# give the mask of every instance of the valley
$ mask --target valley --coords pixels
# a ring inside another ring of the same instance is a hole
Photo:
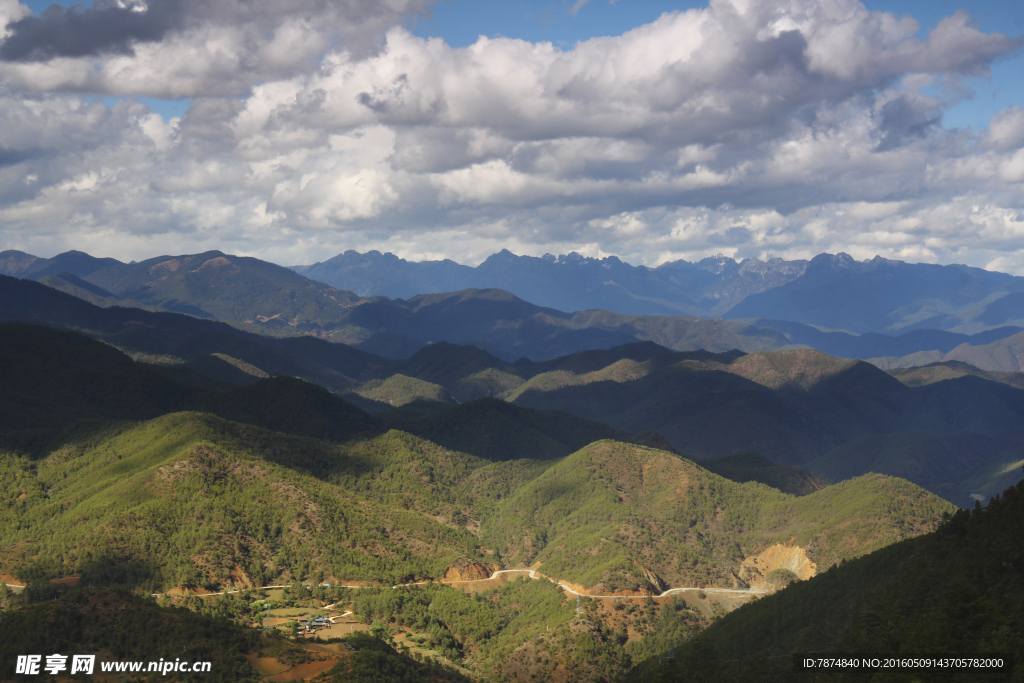
[[[835,630],[837,616],[858,608],[855,595],[882,606],[890,590],[906,590],[906,566],[943,548],[956,570],[987,591],[944,538],[969,538],[993,519],[1010,520],[1024,457],[1024,374],[1003,367],[1011,352],[987,351],[996,364],[945,358],[911,367],[855,357],[861,352],[937,343],[936,353],[964,356],[967,340],[1010,349],[1018,332],[1012,325],[938,330],[942,333],[820,330],[804,318],[709,319],[683,315],[544,308],[496,288],[430,293],[397,299],[342,290],[266,262],[213,252],[126,264],[75,253],[35,260],[5,253],[0,284],[0,597],[3,624],[96,622],[97,626],[22,636],[3,647],[58,647],[51,634],[105,656],[144,659],[147,640],[117,638],[127,618],[170,624],[168,647],[214,659],[228,680],[362,681],[385,669],[412,681],[629,681],[682,675],[665,653],[716,680],[768,680],[770,668],[742,679],[751,637],[777,656],[808,647],[837,647],[875,636]],[[747,291],[725,276],[702,295],[743,304],[775,291],[772,306],[797,306],[812,282],[836,288],[819,260],[744,270]],[[983,569],[1007,605],[1020,600],[1004,572],[1016,567],[1019,541],[1006,540],[1008,563]],[[841,261],[843,282],[892,267],[911,279],[916,271],[885,263],[852,266]],[[313,616],[343,620],[350,629],[294,633]],[[779,621],[778,608],[793,613],[777,635],[765,636],[763,619]],[[891,577],[870,588],[861,577],[874,570]],[[967,273],[997,288],[1016,281]],[[950,577],[928,575],[947,592],[957,590]],[[801,614],[822,626],[820,637],[807,633]],[[833,356],[797,339],[847,351]]]

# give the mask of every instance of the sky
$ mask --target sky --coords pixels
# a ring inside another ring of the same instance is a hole
[[[128,260],[217,249],[288,265],[322,261],[346,249],[390,251],[411,260],[447,258],[474,265],[503,247],[520,254],[577,253],[649,265],[721,254],[741,258],[805,258],[824,252],[935,263],[960,263],[1024,275],[1024,3],[987,0],[713,0],[709,3],[626,0],[528,0],[516,3],[412,0],[101,0],[79,5],[0,0],[0,247],[48,257],[71,249]]]

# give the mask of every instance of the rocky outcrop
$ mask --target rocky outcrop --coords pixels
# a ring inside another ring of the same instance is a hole
[[[478,562],[473,561],[466,558],[461,558],[448,567],[441,581],[470,581],[487,579],[491,577],[492,573],[492,569]]]
[[[776,569],[786,569],[792,572],[801,580],[806,580],[816,575],[816,565],[808,559],[805,549],[799,546],[789,546],[778,543],[758,554],[744,560],[736,577],[739,582],[751,585],[761,585],[768,573]]]
[[[640,573],[643,577],[650,585],[653,590],[654,594],[659,594],[669,588],[669,587],[658,575],[648,568],[638,562],[634,561],[634,563]]]

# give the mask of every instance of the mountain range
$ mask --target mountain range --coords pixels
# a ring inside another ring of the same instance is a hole
[[[931,298],[926,305],[952,310],[984,292],[990,304],[1001,300],[1006,317],[982,315],[990,323],[1016,322],[1009,293],[1018,278],[952,266],[937,267],[876,260],[863,263],[822,254],[806,264],[797,278],[746,298],[738,305],[777,316],[722,320],[683,315],[643,315],[598,309],[576,310],[570,301],[566,311],[537,305],[502,289],[473,289],[392,299],[381,296],[366,297],[316,282],[271,263],[213,252],[196,255],[159,257],[131,265],[71,251],[48,260],[9,250],[0,254],[0,272],[42,283],[98,305],[182,312],[197,317],[224,321],[241,330],[279,336],[314,336],[348,344],[391,358],[407,357],[429,342],[441,340],[478,346],[510,361],[523,356],[537,360],[593,348],[605,348],[637,340],[651,340],[675,350],[752,351],[808,346],[838,357],[874,359],[883,367],[913,364],[922,352],[930,362],[952,353],[1000,343],[1015,349],[1024,328],[1010,324],[957,326],[966,332],[898,325],[893,334],[829,330],[814,322],[823,298],[842,308],[843,293],[863,290],[861,301],[876,301],[868,317],[877,321],[895,315],[887,306],[899,304],[903,313],[923,303],[914,298],[922,292],[944,292],[945,304]],[[543,299],[542,292],[571,292],[587,283],[593,268],[631,271],[628,264],[579,258],[533,259],[502,253],[489,260],[515,269],[517,264],[541,268],[536,274],[523,270],[524,281],[544,285],[529,295]],[[1018,371],[1020,355],[988,352],[970,353],[982,369]],[[752,304],[771,293],[797,300],[781,312],[778,304]],[[723,276],[743,268],[720,260],[700,263]],[[361,270],[364,286],[388,275],[372,272],[373,259]],[[850,313],[847,329],[872,326],[867,322]],[[570,262],[580,266],[580,272],[568,277]],[[871,287],[891,290],[882,298]],[[583,297],[575,304],[601,304]],[[498,277],[484,281],[515,284]]]
[[[588,419],[485,399],[438,411],[371,416],[310,382],[286,377],[267,378],[237,388],[206,390],[79,334],[23,324],[0,324],[0,361],[8,381],[0,412],[0,445],[6,470],[0,572],[32,579],[95,571],[104,563],[133,564],[141,581],[158,588],[307,578],[313,559],[334,580],[410,580],[439,576],[461,556],[513,566],[541,562],[559,576],[596,590],[655,590],[661,583],[732,582],[750,554],[793,537],[822,564],[865,553],[889,538],[865,530],[878,524],[898,535],[931,525],[936,514],[953,506],[909,483],[882,477],[859,478],[796,498],[760,484],[730,482],[673,453],[630,442],[631,435]],[[640,531],[652,525],[671,530],[653,556]],[[872,502],[881,496],[907,502],[906,509],[882,511]],[[821,509],[846,510],[842,530]],[[615,555],[590,553],[596,543],[615,543]],[[201,502],[210,523],[198,524],[190,511]],[[679,552],[703,558],[699,563],[678,565]],[[699,539],[682,519],[702,519]]]
[[[949,369],[927,380],[920,372],[893,376],[865,362],[840,359],[809,350],[710,353],[706,351],[678,352],[648,341],[578,352],[547,360],[510,362],[474,346],[439,342],[422,347],[407,359],[389,359],[349,346],[307,336],[262,336],[224,323],[188,315],[115,306],[103,308],[35,282],[0,276],[0,318],[60,325],[81,331],[114,345],[138,359],[156,361],[162,374],[208,390],[227,389],[276,375],[296,376],[319,385],[374,414],[425,400],[440,407],[492,397],[523,407],[559,411],[603,423],[622,434],[658,432],[661,445],[700,459],[757,451],[777,466],[801,467],[831,483],[874,470],[902,476],[962,506],[996,494],[1012,474],[1024,433],[1024,392],[1018,375]],[[462,449],[459,436],[416,421],[428,411],[410,405],[405,414],[391,418],[396,426]],[[432,318],[441,321],[466,302],[478,309],[495,304],[487,299],[441,297],[441,307]],[[942,465],[926,463],[936,454],[923,445],[959,434],[957,457],[941,456]],[[565,456],[569,451],[552,449],[538,436],[539,451]],[[196,401],[176,403],[182,409],[205,409]],[[880,448],[896,457],[866,457]],[[836,469],[834,451],[850,464]],[[510,417],[490,410],[491,421]],[[465,324],[481,326],[481,315]],[[513,299],[511,306],[530,306]]]
[[[140,653],[141,641],[116,636],[130,613],[138,624],[167,624],[175,652],[204,648],[238,680],[257,680],[266,661],[302,661],[311,651],[250,629],[265,602],[254,586],[286,583],[321,608],[331,583],[331,601],[344,605],[378,636],[353,637],[323,680],[361,682],[388,670],[410,681],[466,680],[462,674],[387,643],[402,634],[406,646],[426,643],[446,661],[481,680],[777,680],[783,674],[763,662],[806,650],[962,651],[1018,653],[1020,522],[1017,482],[1024,459],[1024,373],[1010,371],[1021,332],[1012,322],[1015,278],[965,269],[816,257],[803,265],[746,263],[748,281],[720,270],[699,305],[757,286],[728,304],[764,312],[738,319],[551,308],[492,287],[390,298],[353,292],[262,261],[211,252],[127,264],[73,252],[47,260],[4,251],[0,285],[0,620],[19,627],[18,648],[61,647],[56,631],[81,651]],[[813,321],[847,290],[881,298],[887,284],[898,293],[842,312],[851,325],[829,327]],[[127,587],[223,620],[188,617],[120,592]],[[200,601],[193,593],[231,588],[247,592]],[[581,284],[603,262],[579,263]],[[905,368],[905,350],[929,361]],[[557,270],[578,259],[541,259]],[[797,339],[844,351],[831,356]],[[513,568],[517,581],[487,578]],[[875,364],[841,355],[868,352]],[[987,308],[1005,299],[1004,318]],[[31,584],[17,596],[5,584]],[[536,263],[535,282],[551,282]],[[937,327],[913,327],[914,316]]]
[[[323,262],[293,268],[307,277],[366,296],[381,295],[396,298],[474,288],[499,288],[538,305],[566,311],[601,309],[629,315],[670,315],[781,320],[857,334],[874,332],[894,335],[916,329],[937,329],[970,334],[1002,326],[1024,326],[1024,278],[958,265],[912,264],[878,257],[860,262],[845,254],[821,254],[809,260],[749,259],[739,262],[719,255],[696,262],[670,261],[654,268],[631,265],[611,256],[599,260],[575,254],[539,257],[517,256],[504,249],[474,268],[449,261],[410,262],[388,253],[347,251]]]
[[[601,259],[587,258],[577,254],[537,257],[519,256],[503,249],[474,268],[450,261],[409,262],[390,253],[346,251],[324,262],[293,268],[307,277],[368,296],[380,295],[405,299],[420,294],[472,289],[500,288],[539,305],[566,311],[601,309],[632,315],[719,315],[748,295],[778,286],[802,274],[808,262],[773,259],[766,263],[753,258],[740,263],[724,257],[707,258],[697,263],[675,261],[657,268],[635,267],[615,257]]]

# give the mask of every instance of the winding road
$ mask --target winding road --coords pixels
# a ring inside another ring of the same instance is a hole
[[[498,575],[516,573],[528,575],[532,579],[545,579],[560,586],[565,591],[575,596],[605,599],[618,599],[626,597],[648,597],[646,596],[595,595],[577,591],[569,585],[561,581],[537,574],[536,570],[524,569],[513,569],[511,570],[500,570],[493,572],[489,578],[472,580],[456,581],[444,581],[445,584],[455,584],[480,582],[494,580]],[[659,598],[688,591],[702,591],[707,594],[763,595],[769,593],[768,589],[761,587],[755,587],[744,589],[711,588],[691,587],[679,587],[665,590],[661,594],[654,596]],[[419,584],[402,584],[406,585],[421,585]]]
[[[509,574],[524,574],[535,580],[546,580],[559,586],[568,593],[575,596],[603,599],[641,598],[649,596],[597,595],[580,592],[562,581],[538,574],[536,570],[528,569],[495,570],[487,579],[479,579],[444,581],[424,581],[392,585],[392,588],[419,586],[441,583],[448,585],[459,584],[480,583],[490,581],[502,575]],[[700,591],[706,594],[724,594],[761,596],[770,592],[767,588],[754,586],[746,589],[737,589],[706,587],[684,587],[670,588],[655,596],[650,596],[659,598],[690,591],[695,592]],[[201,594],[197,597],[208,597],[239,593],[240,589],[222,592]],[[288,588],[288,585],[259,586],[259,590]],[[367,586],[357,585],[335,584],[339,587],[348,588],[362,588]],[[158,597],[164,594],[154,593],[151,597]]]

